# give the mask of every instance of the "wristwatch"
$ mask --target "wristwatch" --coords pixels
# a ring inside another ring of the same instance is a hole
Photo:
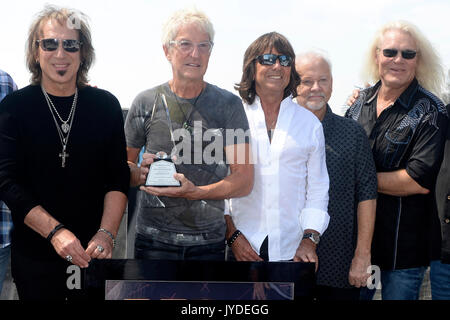
[[[318,233],[307,233],[305,234],[304,234],[302,239],[310,239],[313,243],[317,245],[320,241],[320,237]]]

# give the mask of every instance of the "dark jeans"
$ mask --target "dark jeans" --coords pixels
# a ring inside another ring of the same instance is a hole
[[[135,241],[135,259],[171,260],[210,260],[223,261],[225,258],[225,245],[224,240],[219,242],[203,245],[197,245],[185,246],[169,244],[152,239],[143,237],[137,233]]]

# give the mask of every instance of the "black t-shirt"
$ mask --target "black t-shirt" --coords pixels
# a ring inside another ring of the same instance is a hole
[[[28,86],[4,98],[0,105],[0,196],[11,209],[14,225],[12,237],[13,248],[33,257],[44,259],[58,258],[53,248],[44,238],[24,224],[24,218],[34,206],[40,205],[77,236],[85,247],[99,228],[103,212],[104,196],[108,191],[119,191],[127,194],[129,185],[129,169],[126,162],[126,149],[123,125],[123,117],[119,102],[113,95],[106,91],[90,87],[79,88],[78,101],[67,147],[66,167],[62,168],[59,154],[63,151],[54,120],[41,90],[40,86]],[[74,97],[60,97],[50,96],[62,118],[67,120]]]

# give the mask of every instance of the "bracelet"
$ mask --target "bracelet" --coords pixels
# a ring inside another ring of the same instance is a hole
[[[51,240],[57,231],[61,229],[62,228],[64,228],[64,225],[60,223],[56,226],[55,227],[48,235],[46,239],[49,241],[51,241]]]
[[[113,249],[116,245],[116,242],[114,237],[112,233],[107,230],[103,228],[101,228],[96,232],[102,232],[108,235],[112,240]]]
[[[229,247],[231,247],[234,242],[238,237],[241,233],[241,231],[240,230],[236,230],[232,235],[226,242]]]

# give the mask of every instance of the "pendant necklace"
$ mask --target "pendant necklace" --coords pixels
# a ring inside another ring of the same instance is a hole
[[[204,90],[205,86],[202,86],[202,88],[199,94],[195,99],[194,103],[192,105],[193,108],[189,114],[189,117],[185,114],[179,102],[178,97],[172,89],[172,92],[173,94],[177,103],[178,107],[182,113],[185,120],[183,124],[182,123],[182,128],[187,130],[192,134],[193,127],[190,124],[190,119],[192,115],[192,114],[196,109],[196,105],[198,100],[202,94]],[[187,100],[189,99],[184,99]]]
[[[54,120],[62,146],[62,152],[58,154],[61,159],[61,167],[65,169],[66,162],[66,158],[70,157],[66,151],[69,137],[71,130],[76,108],[78,95],[78,89],[76,88],[74,97],[71,109],[68,117],[66,121],[63,120],[57,110],[52,101],[45,90],[41,84],[41,88],[45,98],[50,111]],[[55,116],[55,112],[58,117],[62,123],[60,126]]]

